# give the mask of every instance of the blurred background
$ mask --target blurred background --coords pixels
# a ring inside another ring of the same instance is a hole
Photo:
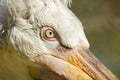
[[[73,0],[73,2],[71,8],[72,10],[81,21],[83,24],[86,35],[89,41],[91,50],[92,50],[99,60],[109,68],[116,76],[120,78],[120,0]]]

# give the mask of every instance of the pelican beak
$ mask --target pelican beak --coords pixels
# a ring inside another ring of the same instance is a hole
[[[43,67],[40,75],[39,76],[42,74],[41,78],[42,80],[118,80],[102,63],[93,55],[89,49],[79,48],[66,52],[64,52],[60,54],[59,52],[59,54],[55,53],[51,55],[45,55],[39,56],[35,58],[34,57],[34,62],[39,64]],[[47,70],[46,74],[43,70],[43,68],[44,68],[46,72]],[[57,75],[57,76],[56,78],[55,75],[54,77],[53,74],[53,73]],[[45,79],[45,77],[46,75],[46,78],[50,78],[49,79]],[[51,71],[50,74],[47,72]],[[52,76],[55,78],[52,79]],[[59,76],[59,78],[57,78],[57,77]],[[53,55],[56,54],[58,55]],[[63,79],[60,79],[61,78]]]

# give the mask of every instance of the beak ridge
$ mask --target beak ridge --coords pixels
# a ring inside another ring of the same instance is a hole
[[[53,71],[54,72],[65,79],[66,80],[94,80],[92,78],[87,75],[84,71],[73,65],[63,60],[50,55],[44,55],[42,56],[36,59],[39,59],[36,61],[38,61],[40,65],[41,63],[43,67],[48,69],[49,70]]]
[[[52,71],[59,75],[60,77],[64,77],[65,80],[118,80],[118,78],[107,69],[97,58],[93,55],[89,49],[80,48],[66,53],[63,53],[66,55],[45,55],[39,56],[34,59],[35,61],[33,62],[37,63],[36,62],[41,65],[45,68],[47,68],[47,69]]]

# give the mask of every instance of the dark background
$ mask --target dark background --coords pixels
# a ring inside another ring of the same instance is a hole
[[[72,10],[77,16],[81,21],[83,24],[85,32],[90,44],[90,48],[98,58],[99,58],[101,62],[107,66],[116,76],[120,78],[120,0],[73,0],[71,8]]]

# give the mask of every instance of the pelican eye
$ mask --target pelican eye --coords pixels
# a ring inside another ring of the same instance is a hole
[[[50,27],[43,27],[41,30],[41,36],[43,40],[46,40],[51,41],[56,40],[56,33],[54,29]]]

